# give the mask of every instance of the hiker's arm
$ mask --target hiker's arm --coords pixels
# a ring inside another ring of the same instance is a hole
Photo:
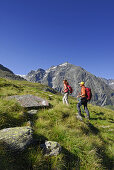
[[[64,84],[64,92],[68,89],[66,84]]]
[[[77,97],[77,98],[81,97],[81,96],[80,92]]]
[[[77,98],[82,97],[82,95],[78,95]]]
[[[62,94],[64,92],[64,88],[62,88],[61,91]]]

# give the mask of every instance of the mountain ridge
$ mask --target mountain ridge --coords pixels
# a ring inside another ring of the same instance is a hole
[[[14,71],[12,71],[6,67],[1,64],[0,65],[0,77],[3,78],[7,78],[13,80],[26,80],[24,78],[18,75],[16,75],[12,72]]]

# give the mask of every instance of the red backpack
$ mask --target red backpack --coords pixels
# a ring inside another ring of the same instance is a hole
[[[85,90],[86,88],[86,92],[87,100],[90,101],[92,97],[92,95],[91,88],[86,87]]]
[[[68,92],[71,94],[73,91],[72,87],[69,85],[67,85],[68,88]]]

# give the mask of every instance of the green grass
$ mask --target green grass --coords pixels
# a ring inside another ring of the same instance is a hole
[[[108,108],[114,110],[114,105],[109,105],[105,106],[105,108]]]
[[[45,86],[37,83],[32,83],[25,81],[13,81],[0,78],[0,129],[11,127],[20,126],[25,126],[29,119],[23,108],[14,100],[8,101],[7,96],[11,95],[15,95],[32,94],[43,98],[48,100],[51,105],[49,109],[43,108],[38,111],[37,115],[35,115],[33,120],[34,124],[33,128],[34,132],[33,137],[39,141],[38,144],[31,145],[24,151],[16,154],[6,151],[5,147],[1,143],[0,148],[0,168],[3,170],[24,170],[55,169],[53,170],[60,169],[93,170],[109,170],[113,169],[114,145],[114,137],[113,133],[114,129],[114,116],[113,118],[114,111],[107,108],[103,108],[98,106],[94,106],[89,104],[88,107],[90,112],[91,120],[87,121],[84,117],[83,123],[76,119],[76,115],[77,111],[76,106],[77,102],[75,98],[69,97],[70,106],[62,105],[62,96],[59,94],[53,94],[44,91]],[[42,153],[42,151],[39,146],[40,142],[45,140],[57,141],[62,147],[62,151],[60,155],[51,157],[45,157]]]

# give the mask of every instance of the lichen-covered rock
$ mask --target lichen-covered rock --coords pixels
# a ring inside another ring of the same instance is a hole
[[[29,145],[33,140],[32,135],[32,131],[31,127],[26,126],[24,127],[20,127],[8,128],[1,130],[0,131],[0,142],[3,142],[6,146],[6,147],[10,148],[10,149],[15,151],[16,150],[24,150],[28,144]]]
[[[35,108],[43,106],[49,106],[49,105],[48,101],[41,98],[37,96],[31,95],[27,94],[29,95],[16,95],[8,97],[8,99],[16,99],[17,102],[20,103],[21,106],[27,108],[34,108],[35,106]]]
[[[59,143],[54,141],[46,141],[45,144],[41,144],[41,148],[43,148],[44,154],[46,156],[58,156],[56,155],[60,154],[61,150],[61,147]]]

